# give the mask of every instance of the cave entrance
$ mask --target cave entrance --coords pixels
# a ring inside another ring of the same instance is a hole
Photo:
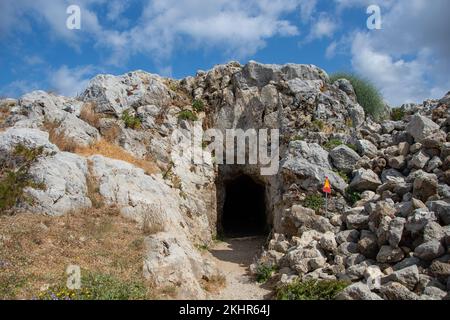
[[[225,183],[225,196],[222,217],[222,231],[226,237],[243,237],[261,235],[266,234],[268,230],[267,221],[265,197],[265,186],[257,182],[247,175],[241,175],[236,178]]]

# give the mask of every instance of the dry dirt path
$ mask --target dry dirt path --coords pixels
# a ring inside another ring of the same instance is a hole
[[[211,248],[210,252],[219,269],[222,271],[226,278],[226,285],[219,292],[211,295],[211,299],[224,300],[261,300],[271,298],[272,290],[266,285],[262,285],[256,282],[249,274],[249,265],[253,263],[256,256],[261,253],[265,238],[261,237],[248,237],[242,238],[228,239],[222,242],[218,242]]]

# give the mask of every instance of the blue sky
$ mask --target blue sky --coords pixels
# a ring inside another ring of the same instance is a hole
[[[408,102],[419,102],[429,98],[441,98],[450,88],[450,20],[447,15],[450,10],[450,1],[446,0],[204,0],[144,0],[138,1],[94,0],[1,0],[0,5],[0,95],[14,97],[35,89],[51,90],[69,96],[82,92],[91,77],[99,73],[119,74],[138,69],[178,78],[195,74],[198,69],[206,70],[217,64],[235,60],[245,63],[250,59],[266,63],[305,63],[318,65],[330,74],[336,71],[351,71],[368,78],[380,89],[388,103],[395,106]],[[382,30],[369,30],[365,24],[369,16],[366,12],[368,6],[376,4],[381,8]],[[81,8],[81,30],[70,30],[66,27],[67,7],[74,4]]]

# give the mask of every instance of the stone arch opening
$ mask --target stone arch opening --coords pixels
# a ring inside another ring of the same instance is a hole
[[[222,212],[218,227],[219,227],[219,232],[223,233],[226,237],[241,237],[261,235],[267,234],[269,230],[267,213],[265,185],[244,174],[241,174],[224,182],[224,195]]]

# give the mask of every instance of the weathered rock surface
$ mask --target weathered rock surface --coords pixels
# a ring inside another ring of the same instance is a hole
[[[199,282],[218,273],[195,248],[194,243],[209,243],[220,228],[227,182],[242,174],[248,175],[264,187],[268,226],[273,227],[266,257],[286,270],[284,279],[342,279],[354,282],[339,295],[338,299],[444,299],[448,296],[450,229],[450,114],[448,110],[448,95],[441,100],[429,100],[420,105],[404,105],[405,117],[399,121],[388,120],[378,123],[366,116],[350,83],[342,79],[331,84],[325,71],[311,65],[267,65],[251,61],[245,66],[232,62],[178,81],[138,71],[119,76],[103,75],[96,76],[78,98],[68,98],[40,91],[29,93],[17,100],[0,100],[0,105],[8,105],[8,115],[0,128],[0,161],[10,157],[17,145],[33,148],[42,147],[44,153],[31,167],[29,177],[46,188],[26,188],[25,194],[33,200],[32,204],[18,203],[16,209],[51,215],[58,215],[95,205],[92,192],[106,205],[119,207],[121,213],[143,224],[151,220],[155,227],[147,237],[144,270],[146,277],[158,286],[174,285],[179,287],[179,298],[207,298]],[[279,170],[272,175],[261,175],[262,165],[219,165],[208,148],[193,149],[195,157],[204,159],[201,164],[192,163],[189,152],[190,142],[173,140],[172,133],[177,129],[195,130],[195,123],[179,116],[183,110],[193,113],[203,128],[230,129],[279,129]],[[129,153],[138,160],[153,161],[161,172],[149,173],[133,164],[99,155],[85,156],[61,151],[54,135],[63,136],[76,147],[90,148],[96,142],[105,141]],[[333,188],[326,209],[319,197],[326,176]],[[141,125],[133,128],[122,119],[125,112]],[[194,100],[203,101],[203,110],[194,110]],[[91,120],[84,114],[88,105],[94,109]],[[369,282],[377,279],[382,282],[379,287]]]

